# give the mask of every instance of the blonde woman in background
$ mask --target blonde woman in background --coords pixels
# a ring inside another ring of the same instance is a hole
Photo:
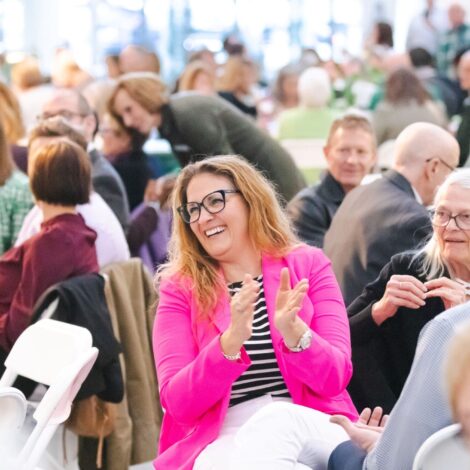
[[[216,93],[215,88],[215,76],[211,67],[206,63],[201,60],[195,60],[195,61],[188,63],[178,81],[178,92],[194,91],[208,95],[213,95]]]
[[[254,118],[258,117],[255,99],[252,88],[256,83],[256,66],[253,61],[241,56],[236,55],[229,58],[223,67],[221,75],[218,80],[217,84],[218,94],[223,98],[235,106],[244,113]]]

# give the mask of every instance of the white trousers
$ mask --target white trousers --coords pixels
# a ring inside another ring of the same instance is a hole
[[[315,410],[294,404],[289,400],[275,400],[268,395],[229,408],[219,437],[205,448],[195,461],[193,470],[326,470],[329,457],[334,448],[340,443],[349,438],[341,427],[329,422],[329,415]]]

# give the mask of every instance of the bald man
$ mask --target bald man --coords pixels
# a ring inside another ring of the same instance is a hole
[[[436,187],[442,183],[445,178],[458,165],[459,149],[457,141],[447,132],[438,126],[427,123],[416,123],[407,127],[397,138],[392,169],[385,173],[382,178],[368,185],[360,186],[348,193],[337,212],[325,237],[324,251],[329,256],[347,306],[362,293],[363,288],[378,277],[380,271],[393,255],[416,247],[425,240],[431,232],[430,218],[426,207],[432,203]]]
[[[456,135],[460,148],[460,159],[459,166],[470,166],[470,47],[469,50],[462,55],[458,64],[458,75],[460,87],[469,94],[468,95],[464,102],[463,109],[461,115],[461,121]]]

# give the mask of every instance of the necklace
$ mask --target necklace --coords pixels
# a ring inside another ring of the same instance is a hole
[[[464,287],[466,296],[470,296],[470,282],[465,281],[459,278],[455,278],[455,281],[462,285]]]

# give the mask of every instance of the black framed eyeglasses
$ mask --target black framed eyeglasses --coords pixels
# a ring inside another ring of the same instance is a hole
[[[435,210],[432,215],[432,225],[439,227],[447,227],[451,220],[453,219],[457,227],[462,230],[470,230],[470,213],[460,213],[453,216],[448,212],[441,210]]]
[[[215,214],[220,212],[225,208],[226,200],[226,194],[235,193],[240,193],[240,191],[235,189],[220,189],[222,190],[217,190],[210,193],[205,196],[200,203],[196,202],[189,202],[178,207],[177,210],[185,223],[191,224],[199,220],[201,213],[201,209],[203,206],[208,213]]]
[[[455,167],[452,166],[446,162],[446,161],[439,157],[437,157],[439,161],[447,168],[452,172],[455,170]],[[432,160],[434,159],[432,158],[436,158],[436,157],[432,157],[427,159],[424,161],[428,162]]]

